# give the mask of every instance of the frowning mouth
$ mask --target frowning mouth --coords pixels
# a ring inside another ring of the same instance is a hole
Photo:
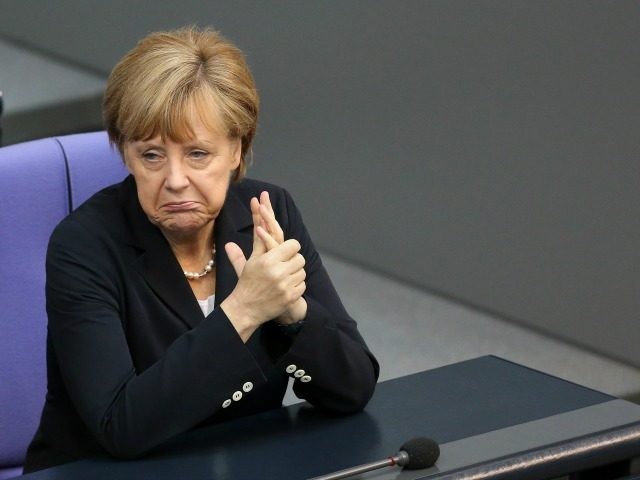
[[[185,201],[183,202],[170,202],[162,205],[163,209],[174,212],[192,210],[197,207],[197,202],[191,201]]]

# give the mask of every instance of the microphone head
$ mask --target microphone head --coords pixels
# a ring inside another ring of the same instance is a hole
[[[439,457],[440,453],[439,445],[432,439],[424,437],[418,437],[407,441],[400,448],[400,450],[406,452],[409,458],[408,462],[402,468],[413,470],[416,469],[421,469],[433,466]]]

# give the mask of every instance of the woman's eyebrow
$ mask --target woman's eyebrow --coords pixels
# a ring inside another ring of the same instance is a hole
[[[193,141],[188,141],[183,144],[183,149],[188,150],[196,148],[202,148],[206,149],[210,151],[218,149],[218,144],[214,142],[210,141],[200,140],[195,140]]]
[[[217,142],[214,141],[209,139],[203,138],[194,138],[184,142],[185,147],[186,146],[205,145],[212,146],[216,146]]]
[[[140,141],[135,141],[131,142],[131,144],[135,149],[140,150],[151,148],[163,149],[164,147],[162,143],[151,140],[138,140]]]

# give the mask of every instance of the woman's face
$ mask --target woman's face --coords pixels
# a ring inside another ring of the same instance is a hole
[[[135,179],[137,187],[139,202],[152,223],[156,225],[167,234],[186,236],[197,233],[204,226],[217,217],[224,203],[229,185],[232,172],[239,166],[241,151],[241,141],[207,129],[201,121],[194,119],[191,124],[194,137],[186,142],[175,142],[168,139],[163,140],[160,136],[147,140],[126,142],[123,151],[126,166]]]

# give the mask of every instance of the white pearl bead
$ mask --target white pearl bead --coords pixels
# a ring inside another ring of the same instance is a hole
[[[216,250],[214,245],[212,252],[212,257],[204,268],[202,272],[196,272],[182,271],[187,279],[198,279],[203,277],[213,270],[212,269],[215,265],[215,258]]]

